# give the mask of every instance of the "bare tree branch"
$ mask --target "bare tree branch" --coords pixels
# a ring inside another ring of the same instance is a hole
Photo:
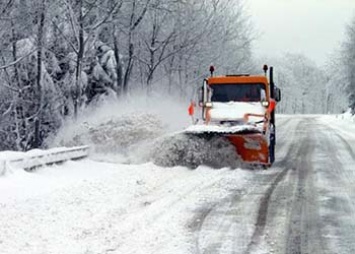
[[[0,65],[0,70],[6,69],[10,67],[15,65],[20,62],[27,57],[35,52],[37,50],[34,50],[25,55],[17,59],[17,60],[5,65],[1,66]]]

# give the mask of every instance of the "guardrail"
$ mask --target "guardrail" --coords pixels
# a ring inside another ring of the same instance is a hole
[[[89,146],[79,146],[81,147],[63,148],[56,148],[48,150],[36,150],[25,153],[22,153],[17,156],[19,158],[15,158],[0,160],[0,175],[4,175],[8,169],[16,168],[20,168],[29,171],[39,167],[49,165],[61,163],[70,160],[76,160],[84,158],[89,155]]]

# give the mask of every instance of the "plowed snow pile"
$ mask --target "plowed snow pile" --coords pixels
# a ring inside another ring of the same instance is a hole
[[[188,167],[189,168],[195,168],[201,165],[206,165],[215,168],[230,167],[235,168],[240,166],[240,162],[236,154],[235,149],[224,137],[215,137],[208,139],[202,137],[185,134],[179,133],[181,134],[172,135],[160,138],[155,141],[149,154],[152,161],[156,164],[161,166],[170,167],[179,165]]]
[[[195,169],[198,165],[207,165],[215,168],[230,167],[235,168],[239,166],[239,161],[235,153],[235,148],[223,138],[216,138],[206,139],[180,133],[170,134],[176,131],[180,131],[191,124],[184,104],[166,96],[159,96],[148,101],[145,96],[123,99],[119,101],[107,103],[95,109],[88,110],[88,114],[74,123],[67,123],[54,140],[49,141],[50,147],[65,146],[90,145],[92,149],[92,157],[96,159],[124,163],[143,163],[151,161],[160,166],[170,167],[179,165]]]
[[[55,141],[58,145],[63,146],[91,145],[95,153],[116,153],[126,155],[128,154],[132,146],[136,145],[146,140],[150,140],[158,137],[163,134],[163,128],[162,124],[156,116],[151,114],[137,113],[134,116],[130,115],[121,115],[114,118],[105,120],[97,124],[86,122],[69,127],[71,128],[70,134],[61,137],[60,140],[56,139]]]

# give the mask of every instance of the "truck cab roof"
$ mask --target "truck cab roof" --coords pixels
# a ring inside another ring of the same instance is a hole
[[[225,76],[217,76],[211,77],[207,79],[207,82],[209,85],[214,84],[235,84],[242,83],[240,84],[253,83],[257,83],[268,84],[268,80],[266,76],[260,75],[251,75],[253,76],[245,75],[227,75]]]

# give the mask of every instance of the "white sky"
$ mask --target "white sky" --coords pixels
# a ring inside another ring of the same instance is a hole
[[[355,0],[245,0],[247,5],[255,28],[257,32],[260,36],[254,45],[256,55],[261,56],[265,55],[270,56],[275,55],[279,56],[286,52],[297,53],[302,53],[315,61],[320,66],[324,64],[329,56],[338,48],[345,35],[345,27],[351,20],[355,12]]]

